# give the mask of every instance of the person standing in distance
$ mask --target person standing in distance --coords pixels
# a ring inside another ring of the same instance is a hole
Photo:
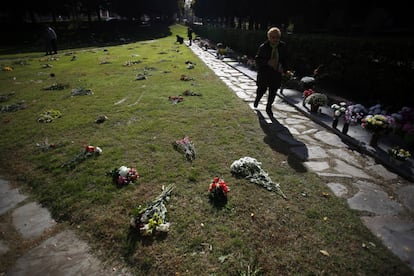
[[[255,59],[258,70],[257,77],[257,86],[256,97],[254,103],[254,108],[257,108],[259,102],[268,89],[269,89],[268,99],[266,108],[266,112],[271,116],[273,116],[272,105],[275,99],[278,89],[281,87],[282,75],[286,67],[287,51],[286,43],[280,40],[281,36],[281,32],[279,28],[273,27],[268,30],[267,35],[268,39],[259,46]]]
[[[45,35],[46,39],[46,55],[57,54],[57,37],[56,33],[52,27],[48,25],[46,25],[46,31]]]
[[[189,40],[189,46],[193,45],[192,44],[193,36],[193,32],[192,28],[188,27],[187,31],[187,35]]]

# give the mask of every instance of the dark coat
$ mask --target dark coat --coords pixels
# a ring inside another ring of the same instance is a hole
[[[271,59],[272,48],[269,41],[267,40],[259,46],[257,53],[255,57],[256,65],[258,70],[257,79],[257,85],[263,87],[279,88],[281,85],[281,73],[270,66],[266,63]],[[280,41],[278,46],[279,58],[279,63],[285,71],[287,67],[287,49],[286,44],[282,41]]]

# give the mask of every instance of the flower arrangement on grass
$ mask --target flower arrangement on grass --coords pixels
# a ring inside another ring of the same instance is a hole
[[[260,185],[270,191],[274,191],[280,195],[285,199],[287,198],[282,191],[280,187],[279,183],[274,183],[269,176],[261,167],[261,162],[258,162],[255,158],[249,157],[244,157],[233,162],[230,167],[231,172],[234,176],[239,177],[245,178],[250,180],[250,182]]]
[[[132,228],[138,229],[141,235],[145,236],[149,236],[158,232],[168,232],[170,225],[166,218],[167,213],[167,209],[165,205],[169,200],[171,193],[175,187],[174,185],[171,185],[166,188],[164,188],[161,194],[154,200],[145,207],[139,206],[133,209],[130,224]]]
[[[119,187],[125,186],[129,184],[134,184],[139,177],[139,175],[136,169],[134,168],[130,168],[125,166],[121,166],[121,167],[113,169],[113,170],[107,173],[107,175],[111,176],[115,184]]]
[[[102,153],[102,149],[99,147],[97,147],[88,145],[84,147],[84,148],[80,153],[70,160],[61,165],[61,167],[66,167],[71,168],[75,166],[77,164],[87,159],[88,158],[101,155]]]
[[[361,119],[361,126],[371,132],[380,132],[386,130],[393,125],[394,121],[393,117],[386,115],[379,114],[375,115],[368,115]]]
[[[401,161],[405,161],[409,159],[411,157],[411,153],[409,151],[402,148],[398,146],[396,146],[392,148],[388,151],[391,157]]]
[[[183,153],[188,161],[193,161],[195,158],[196,154],[194,145],[188,136],[185,136],[183,139],[177,140],[172,143],[174,149],[178,151],[179,152]]]
[[[44,111],[39,117],[38,120],[38,122],[43,123],[48,123],[52,122],[56,119],[61,117],[62,115],[62,113],[58,110],[51,109],[51,110]]]
[[[214,178],[208,189],[210,202],[215,205],[226,204],[227,202],[227,194],[229,191],[227,184],[223,179],[217,177],[215,178]]]

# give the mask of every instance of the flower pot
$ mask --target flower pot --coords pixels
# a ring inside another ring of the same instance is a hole
[[[377,147],[378,145],[378,141],[380,137],[380,133],[376,132],[373,132],[371,138],[369,142],[369,145],[372,147]]]
[[[349,123],[345,122],[343,126],[342,132],[343,134],[347,134],[347,133],[349,129]]]
[[[398,159],[392,156],[390,156],[390,163],[393,165],[398,167],[404,164],[405,160]]]
[[[320,105],[314,104],[312,104],[311,107],[310,111],[313,112],[318,112]]]
[[[335,117],[334,118],[332,124],[332,128],[336,129],[338,124],[339,118]]]

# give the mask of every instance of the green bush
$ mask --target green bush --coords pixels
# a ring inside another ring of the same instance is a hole
[[[414,39],[402,36],[394,37],[342,37],[325,34],[291,34],[283,35],[282,39],[288,43],[289,53],[289,69],[295,70],[298,77],[313,75],[314,69],[321,65],[321,77],[318,82],[320,88],[344,97],[354,102],[361,103],[368,106],[378,103],[386,105],[391,109],[397,109],[410,103],[405,95],[414,89],[414,82],[412,78],[414,59],[413,47]],[[214,42],[221,42],[239,53],[254,57],[257,50],[258,45],[266,39],[266,33],[262,31],[252,31],[204,26],[195,26],[194,28],[197,34]]]

